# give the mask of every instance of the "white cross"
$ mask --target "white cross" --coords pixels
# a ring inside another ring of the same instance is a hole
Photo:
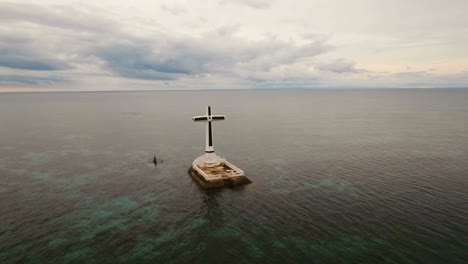
[[[197,116],[193,117],[193,121],[207,121],[206,130],[206,145],[205,152],[208,153],[214,153],[213,140],[212,126],[211,121],[225,120],[225,116],[223,115],[212,115],[211,112],[211,107],[207,105],[207,114],[203,116]]]

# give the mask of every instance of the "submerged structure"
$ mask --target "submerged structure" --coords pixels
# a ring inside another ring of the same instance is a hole
[[[244,176],[244,172],[242,170],[230,163],[225,159],[215,154],[213,144],[213,134],[212,121],[226,120],[224,115],[212,115],[210,106],[208,105],[206,115],[193,117],[193,121],[202,122],[206,122],[206,141],[205,154],[195,159],[192,164],[189,170],[189,174],[205,189],[213,189],[232,186],[237,186],[250,183],[252,182]]]

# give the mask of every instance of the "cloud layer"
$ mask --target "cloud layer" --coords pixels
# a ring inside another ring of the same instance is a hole
[[[352,56],[347,56],[344,48],[332,40],[333,33],[301,32],[291,35],[267,32],[260,34],[251,34],[247,26],[240,24],[208,24],[188,6],[171,3],[158,4],[157,9],[163,17],[156,21],[130,21],[116,17],[104,9],[85,5],[72,6],[49,4],[39,5],[35,4],[0,2],[0,86],[56,87],[65,89],[100,90],[106,82],[113,84],[112,89],[130,89],[129,84],[139,89],[197,88],[234,88],[277,87],[340,87],[371,86],[388,87],[394,85],[399,87],[428,86],[432,83],[444,86],[463,86],[466,70],[445,74],[437,74],[425,67],[414,70],[400,70],[374,69],[358,64]],[[274,1],[253,0],[217,1],[218,6],[236,6],[245,12],[267,12],[278,4]],[[194,16],[193,30],[188,26],[178,28],[177,24],[164,25],[164,14],[178,19],[166,18],[177,23],[187,16]],[[382,85],[386,80],[389,85]]]

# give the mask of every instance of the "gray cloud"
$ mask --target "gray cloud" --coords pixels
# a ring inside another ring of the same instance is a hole
[[[22,70],[45,71],[55,71],[72,69],[75,65],[83,62],[86,58],[82,56],[82,49],[95,41],[95,36],[100,34],[102,39],[107,35],[112,34],[117,28],[105,20],[96,18],[88,12],[80,11],[70,8],[53,6],[48,8],[29,4],[0,3],[0,67]]]
[[[47,43],[41,43],[41,41],[37,41],[35,37],[30,37],[28,33],[21,30],[5,30],[0,26],[0,66],[15,69],[25,70],[48,71],[63,70],[71,67],[67,62],[59,58],[47,48]]]
[[[431,69],[426,70],[414,70],[402,71],[394,73],[380,72],[369,72],[366,76],[368,81],[366,86],[396,88],[398,87],[415,88],[468,88],[468,71],[464,71],[453,74],[441,74],[433,73]],[[364,85],[358,84],[362,87]]]
[[[407,72],[403,72],[395,73],[390,76],[400,80],[402,84],[399,86],[412,87],[435,87],[444,88],[451,87],[464,88],[468,88],[468,72],[466,71],[453,74],[438,75],[432,74],[428,71],[409,71]]]
[[[302,45],[298,45],[293,42],[282,41],[272,37],[253,42],[236,36],[236,27],[221,27],[215,30],[207,32],[198,37],[184,36],[177,36],[160,33],[153,37],[154,40],[125,35],[125,43],[108,42],[104,45],[93,47],[90,53],[101,60],[110,70],[123,77],[162,80],[171,80],[180,78],[184,76],[195,76],[207,74],[216,74],[233,77],[251,77],[251,75],[246,76],[244,72],[268,72],[276,67],[293,64],[300,60],[311,58],[330,51],[334,48],[327,44],[327,37],[320,36]],[[272,78],[271,74],[265,77]],[[260,78],[258,74],[255,78]]]
[[[187,72],[176,65],[171,65],[171,63],[158,63],[158,60],[154,61],[154,55],[152,50],[145,40],[135,40],[125,44],[111,44],[101,47],[96,47],[93,51],[93,55],[101,59],[110,70],[123,77],[130,78],[156,80],[171,80],[175,79],[177,74],[189,74]]]
[[[317,56],[334,49],[327,42],[327,38],[320,35],[308,39],[306,43],[300,45],[292,41],[284,41],[271,36],[254,41],[237,36],[238,27],[227,26],[208,31],[197,36],[177,35],[171,33],[157,32],[147,37],[137,36],[127,33],[116,24],[112,24],[108,20],[95,18],[90,12],[71,9],[75,16],[65,15],[64,7],[41,7],[34,5],[24,5],[0,3],[0,21],[3,20],[4,24],[0,26],[0,53],[0,66],[21,70],[50,71],[69,71],[71,75],[79,69],[98,68],[120,77],[147,80],[177,80],[182,78],[212,75],[231,78],[245,78],[249,80],[276,79],[286,79],[292,74],[277,74],[279,67],[293,65],[299,61]],[[12,25],[20,25],[17,30],[11,30]]]
[[[327,71],[337,73],[362,73],[367,71],[365,70],[356,68],[356,63],[352,61],[341,58],[342,59],[337,59],[333,61],[322,63],[316,64],[316,68],[323,71]]]
[[[415,77],[426,76],[430,75],[430,72],[428,71],[401,71],[403,72],[399,72],[391,74],[391,76],[396,77]]]
[[[450,84],[462,85],[466,80],[466,74],[461,76],[442,76],[430,71],[409,71],[397,73],[374,72],[358,68],[355,62],[347,59],[330,60],[321,56],[332,51],[336,48],[330,44],[329,35],[323,34],[297,34],[298,38],[284,38],[259,34],[253,35],[249,30],[242,32],[243,24],[231,26],[210,27],[205,30],[174,31],[172,26],[167,28],[161,27],[157,23],[147,27],[130,27],[119,19],[106,19],[105,14],[92,10],[62,6],[41,6],[30,4],[0,3],[0,85],[13,85],[50,86],[60,84],[94,84],[98,78],[101,84],[106,86],[106,82],[143,84],[150,86],[161,81],[169,83],[171,87],[182,87],[186,85],[203,86],[207,84],[217,85],[221,82],[246,87],[307,87],[318,85],[350,83],[352,74],[362,74],[363,79],[355,80],[354,86],[358,86],[367,81],[380,85],[411,85],[430,83],[439,86]],[[271,1],[238,0],[233,3],[259,9],[270,8]],[[175,15],[185,14],[186,9],[175,5],[162,6],[160,10]],[[182,21],[183,16],[175,18]]]
[[[187,11],[185,7],[180,5],[168,5],[164,4],[160,6],[160,9],[165,12],[169,13],[173,15],[181,15],[186,13]]]
[[[59,84],[66,84],[70,82],[70,80],[66,78],[62,77],[52,76],[42,76],[20,75],[0,75],[0,85],[13,86],[22,86],[26,85],[31,86],[53,86]]]
[[[47,7],[31,4],[20,4],[4,2],[0,4],[0,21],[13,23],[29,23],[59,28],[68,28],[76,31],[105,32],[110,32],[115,30],[114,24],[110,21],[100,18],[88,10],[80,10],[65,6],[59,6]]]
[[[256,9],[265,9],[270,7],[274,2],[274,0],[222,0],[219,2],[223,4],[227,3],[234,4],[243,5]]]
[[[70,67],[67,63],[56,59],[43,56],[36,51],[33,45],[29,45],[29,43],[25,45],[18,44],[14,42],[4,42],[0,40],[0,66],[15,69],[25,70],[46,71],[64,70]]]
[[[6,58],[4,56],[0,62],[0,66],[17,69],[31,70],[46,71],[64,69],[59,65],[54,65],[53,63],[43,62],[45,61],[32,60],[25,58],[18,57],[14,57]],[[4,52],[1,49],[0,52]]]

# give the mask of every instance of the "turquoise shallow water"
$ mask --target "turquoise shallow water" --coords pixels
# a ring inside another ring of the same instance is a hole
[[[205,91],[9,94],[0,94],[0,263],[6,263],[278,263],[465,263],[468,239],[468,90],[337,90],[283,91]],[[215,150],[245,171],[253,183],[244,187],[206,193],[188,176],[187,169],[193,159],[204,152],[204,125],[190,121],[192,116],[202,114],[207,103],[212,104],[214,113],[227,115],[227,121],[214,123]],[[153,154],[165,161],[157,167],[151,165]]]

